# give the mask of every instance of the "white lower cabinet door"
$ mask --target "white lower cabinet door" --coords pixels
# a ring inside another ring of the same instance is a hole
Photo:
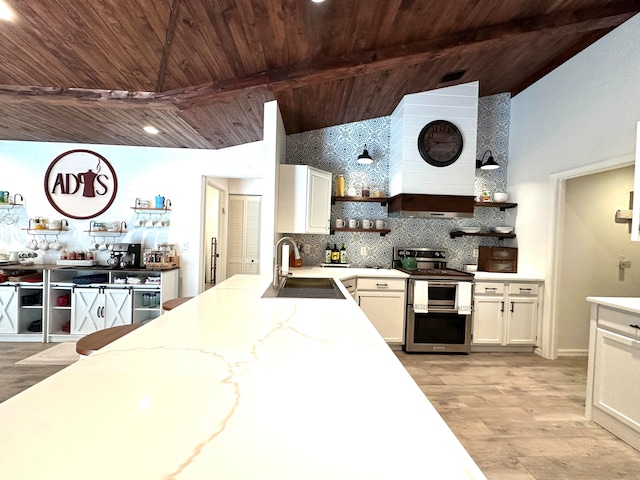
[[[504,301],[503,297],[475,297],[474,300],[472,344],[493,345],[502,345],[504,336]]]
[[[536,340],[537,314],[537,298],[521,298],[509,297],[508,304],[507,339],[507,344],[524,344],[528,345],[535,344]]]
[[[132,323],[132,292],[130,288],[114,288],[94,287],[92,288],[74,288],[71,329],[71,334],[86,334],[107,328]]]
[[[19,310],[18,294],[19,288],[16,286],[5,286],[0,288],[0,333],[19,333],[19,324],[18,320]]]
[[[593,384],[593,407],[601,410],[637,432],[640,432],[640,388],[640,341],[598,328],[596,336],[596,357]]]
[[[130,324],[132,321],[132,293],[131,289],[104,289],[105,302],[104,314],[104,328]]]
[[[386,342],[393,343],[402,343],[404,340],[404,320],[405,298],[404,292],[357,292],[357,300],[359,305],[376,329]]]
[[[93,287],[95,288],[75,288],[73,292],[73,300],[72,317],[70,334],[88,334],[105,328],[104,323],[105,296],[101,293],[101,288]]]

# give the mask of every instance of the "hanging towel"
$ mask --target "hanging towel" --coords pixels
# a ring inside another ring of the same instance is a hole
[[[428,313],[428,281],[415,281],[414,285],[413,298],[413,308],[416,313]]]
[[[471,314],[472,306],[472,282],[459,282],[456,291],[456,307],[459,314]]]

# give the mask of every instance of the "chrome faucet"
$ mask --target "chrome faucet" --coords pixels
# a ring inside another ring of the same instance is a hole
[[[274,288],[279,288],[281,279],[283,277],[290,275],[290,273],[285,275],[281,271],[281,264],[278,258],[280,254],[280,247],[282,243],[287,242],[293,246],[294,250],[294,255],[296,259],[301,259],[300,255],[299,250],[294,240],[290,237],[283,237],[277,241],[274,247],[274,263],[272,284]]]

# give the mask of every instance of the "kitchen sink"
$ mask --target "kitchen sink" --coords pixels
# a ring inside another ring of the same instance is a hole
[[[341,299],[345,298],[334,280],[330,278],[289,277],[286,277],[279,289],[271,286],[266,290],[262,297],[265,298],[306,298]]]

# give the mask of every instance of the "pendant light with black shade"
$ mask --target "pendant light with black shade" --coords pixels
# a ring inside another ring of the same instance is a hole
[[[476,168],[484,170],[493,170],[499,168],[499,164],[495,160],[492,154],[491,150],[486,150],[483,155],[481,160],[476,160]],[[488,154],[490,154],[485,162],[485,156]]]
[[[367,149],[367,145],[365,143],[364,148],[364,150],[362,154],[358,156],[357,163],[362,164],[369,164],[373,163],[373,159],[372,158],[369,154]]]

